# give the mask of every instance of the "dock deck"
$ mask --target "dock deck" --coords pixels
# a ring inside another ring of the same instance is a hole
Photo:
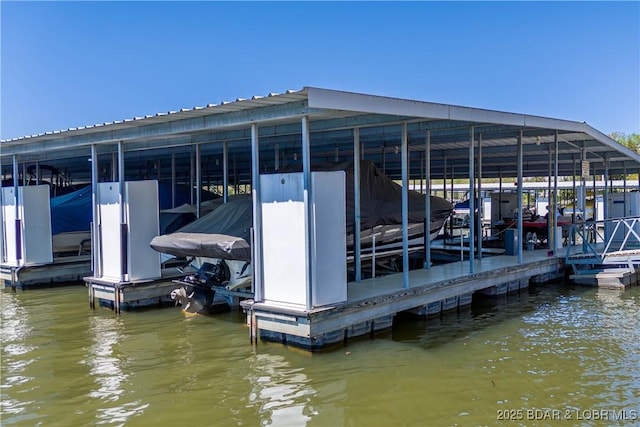
[[[0,283],[4,283],[4,287],[22,290],[55,286],[61,284],[67,284],[71,282],[81,282],[83,277],[91,274],[91,262],[90,255],[79,255],[75,256],[55,257],[52,263],[38,265],[20,266],[0,265]]]
[[[119,314],[123,308],[125,309],[155,305],[161,305],[165,303],[171,302],[170,295],[171,291],[178,286],[172,280],[180,278],[185,274],[174,268],[167,268],[162,270],[160,278],[154,280],[134,281],[118,281],[90,276],[84,278],[88,290],[89,302],[90,308],[95,308],[97,302],[101,305],[108,305],[114,310],[115,314]]]
[[[395,274],[347,283],[347,301],[343,304],[321,307],[307,310],[270,301],[258,303],[250,300],[240,303],[247,313],[252,339],[259,337],[263,339],[288,343],[311,350],[341,343],[352,337],[370,334],[391,327],[394,315],[400,312],[410,311],[420,315],[429,315],[457,308],[471,303],[473,293],[480,292],[489,295],[502,295],[528,287],[530,281],[545,282],[561,276],[564,257],[550,256],[547,249],[523,252],[523,263],[517,264],[517,257],[501,255],[489,257],[474,261],[474,272],[470,273],[470,265],[468,260],[433,266],[429,268],[409,271],[409,286],[404,289],[401,274]]]

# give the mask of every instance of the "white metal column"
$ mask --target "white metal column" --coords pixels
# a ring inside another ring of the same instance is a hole
[[[102,277],[101,253],[101,240],[98,202],[99,198],[98,193],[98,179],[99,169],[97,152],[97,148],[95,144],[91,144],[91,174],[92,196],[92,249],[91,253],[92,267],[94,277]]]
[[[257,124],[252,124],[251,129],[252,177],[252,181],[253,221],[254,239],[253,246],[253,277],[254,299],[257,302],[262,302],[264,295],[262,269],[263,271],[262,244],[262,215],[260,189],[259,162],[259,151],[258,128]],[[226,183],[226,160],[227,156],[225,155],[223,160],[225,169],[224,178]],[[226,141],[225,144],[225,154],[226,152]]]
[[[361,282],[361,226],[360,203],[360,137],[359,128],[353,128],[353,135],[354,153],[353,153],[354,169],[354,240],[353,238],[354,252],[355,282]]]
[[[470,274],[474,274],[475,248],[475,169],[475,154],[474,131],[474,126],[470,127],[469,138],[470,138],[469,145],[469,270]],[[464,238],[461,235],[461,240]]]
[[[558,180],[559,168],[558,163],[559,149],[558,132],[556,129],[554,140],[554,178],[553,203],[549,211],[549,217],[552,222],[552,231],[553,235],[552,248],[556,256],[556,249],[558,246],[558,239],[561,239],[563,237],[557,235],[557,219],[558,209],[557,205],[558,201]]]
[[[431,238],[430,240],[431,222],[431,161],[430,151],[431,145],[431,132],[429,129],[426,133],[425,144],[425,227],[424,232],[426,241],[425,246],[425,255],[423,268],[430,269],[431,261]]]
[[[402,245],[403,269],[403,288],[409,288],[409,270],[408,247],[408,166],[408,144],[407,125],[405,121],[402,124],[401,148],[402,176],[402,236],[403,240]]]
[[[176,208],[176,172],[175,153],[171,153],[171,192],[172,208]]]
[[[518,256],[518,263],[521,264],[523,257],[522,249],[523,235],[523,215],[522,211],[523,201],[523,132],[521,129],[518,136],[517,149],[517,205],[518,209],[517,222],[517,244],[518,248],[517,252]]]
[[[310,201],[312,198],[311,171],[310,150],[310,143],[309,120],[309,116],[304,116],[301,121],[302,127],[302,152],[303,174],[303,195],[305,218],[305,234],[307,237],[307,243],[305,247],[305,261],[308,268],[306,279],[306,309],[310,310],[312,306],[312,271],[315,267],[310,262],[312,249],[310,247],[313,243],[313,239],[310,237],[311,213]]]
[[[477,188],[478,212],[476,224],[478,224],[478,227],[476,233],[478,237],[478,244],[477,242],[478,251],[477,256],[480,261],[482,258],[483,236],[483,213],[484,204],[482,194],[482,134],[479,134],[478,143],[478,172],[477,170],[478,179]]]
[[[196,188],[195,192],[196,198],[196,218],[200,218],[201,214],[201,190],[202,186],[201,175],[201,149],[200,144],[195,144],[195,163],[196,185],[195,183]]]
[[[223,203],[227,204],[228,200],[228,142],[224,140],[223,145]]]
[[[124,282],[128,271],[128,234],[126,222],[125,207],[125,200],[124,196],[125,192],[125,181],[124,158],[124,146],[122,141],[118,141],[118,174],[119,190],[120,222],[121,242],[120,240],[121,250],[121,273],[120,280]]]
[[[13,154],[13,177],[14,197],[15,219],[14,225],[15,229],[16,258],[19,265],[22,258],[22,228],[20,216],[19,201],[19,167],[17,159],[17,155]]]

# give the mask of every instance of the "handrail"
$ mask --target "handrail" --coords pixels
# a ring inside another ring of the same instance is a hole
[[[591,220],[578,222],[571,225],[569,231],[569,242],[575,242],[581,238],[584,253],[575,255],[593,254],[601,263],[607,256],[617,252],[633,249],[640,249],[640,236],[636,229],[640,230],[640,217],[622,217],[596,221]],[[571,252],[572,245],[567,244],[566,259],[570,260],[572,255]],[[599,243],[605,243],[604,248],[600,253],[595,246]],[[640,263],[640,250],[637,256],[639,260],[635,263]],[[604,235],[599,232],[602,228]],[[624,237],[621,236],[624,230]]]

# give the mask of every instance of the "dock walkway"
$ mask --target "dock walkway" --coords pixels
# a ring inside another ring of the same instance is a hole
[[[545,282],[562,275],[563,257],[552,256],[545,250],[525,251],[522,264],[518,264],[514,256],[493,256],[474,261],[474,273],[469,273],[469,260],[433,266],[429,268],[409,271],[409,286],[404,289],[401,274],[394,274],[348,283],[348,297],[345,303],[333,306],[326,306],[308,310],[267,301],[259,303],[250,300],[240,303],[247,312],[252,337],[287,343],[313,350],[343,342],[352,337],[370,334],[391,327],[393,318],[399,312],[410,311],[420,315],[431,315],[470,304],[474,293],[481,292],[490,295],[502,295],[528,287],[530,280]]]

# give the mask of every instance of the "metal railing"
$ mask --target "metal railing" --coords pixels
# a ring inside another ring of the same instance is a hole
[[[626,217],[595,221],[587,221],[575,223],[563,230],[563,237],[566,248],[566,259],[569,264],[599,264],[603,265],[610,264],[627,264],[631,269],[635,265],[640,265],[640,217]],[[582,245],[582,252],[576,254],[575,247]]]

